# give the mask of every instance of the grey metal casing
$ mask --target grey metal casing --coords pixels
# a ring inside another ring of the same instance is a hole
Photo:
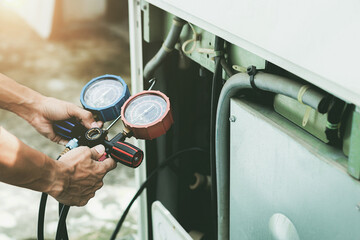
[[[271,110],[255,105],[251,106],[238,99],[232,99],[231,106],[230,175],[230,239],[234,240],[243,239],[257,239],[261,240],[272,239],[269,227],[269,220],[276,212],[285,215],[294,224],[300,239],[309,240],[336,240],[360,239],[360,213],[359,209],[360,197],[360,184],[346,173],[345,157],[340,150],[335,149],[321,142]]]

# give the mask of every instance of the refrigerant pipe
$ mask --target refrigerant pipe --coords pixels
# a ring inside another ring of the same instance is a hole
[[[215,142],[216,160],[216,167],[218,211],[218,240],[229,240],[229,195],[230,191],[229,186],[230,180],[229,176],[230,168],[230,151],[229,146],[230,136],[230,125],[229,121],[230,107],[230,99],[241,91],[239,90],[251,88],[250,79],[249,75],[245,73],[238,73],[229,78],[222,89],[219,99],[217,108]],[[254,77],[254,83],[257,88],[261,90],[282,94],[292,98],[297,99],[300,91],[303,87],[303,84],[287,78],[262,72],[258,72]],[[323,113],[327,111],[328,94],[315,87],[310,88],[302,94],[302,102],[307,105]]]
[[[143,74],[144,80],[146,81],[150,80],[153,76],[154,71],[160,66],[169,54],[174,49],[175,45],[177,42],[181,33],[182,29],[186,22],[183,20],[175,16],[173,19],[173,23],[169,32],[162,46],[158,52],[156,54],[145,66]]]

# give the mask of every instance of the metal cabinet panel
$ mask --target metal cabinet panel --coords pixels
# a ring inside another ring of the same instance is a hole
[[[251,107],[240,100],[233,100],[231,102],[231,114],[237,119],[231,123],[230,170],[230,233],[231,239],[278,239],[271,237],[270,218],[275,214],[283,214],[293,223],[300,238],[308,240],[333,239],[343,240],[360,239],[360,183],[346,174],[345,157],[341,151],[333,148],[316,139],[271,110],[262,108],[258,106]],[[287,232],[284,225],[283,233]]]

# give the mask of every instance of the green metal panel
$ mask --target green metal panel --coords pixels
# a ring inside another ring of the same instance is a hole
[[[214,70],[214,59],[215,53],[203,53],[198,51],[204,51],[208,50],[210,52],[214,49],[214,43],[215,35],[200,28],[196,26],[193,26],[196,32],[199,36],[196,49],[191,53],[186,55],[190,58],[204,67],[213,72]],[[246,69],[248,66],[253,65],[260,69],[265,68],[265,60],[261,58],[256,55],[249,52],[244,49],[232,44],[228,44],[227,49],[227,53],[226,57],[229,57],[229,61],[234,65],[242,67]],[[180,38],[180,43],[182,44],[193,37],[193,32],[188,24],[184,28]],[[187,49],[192,48],[190,43]]]
[[[237,65],[245,68],[251,65],[255,66],[259,69],[264,69],[265,67],[265,60],[262,58],[246,50],[235,45],[230,44],[229,48],[230,56],[230,62],[234,63],[233,64],[233,65]]]
[[[349,150],[348,167],[348,171],[354,178],[359,179],[360,179],[360,114],[359,110],[360,111],[359,107],[357,107],[353,114],[351,131],[350,142]]]
[[[297,101],[293,99],[283,95],[277,94],[274,99],[274,107],[275,111],[296,124],[298,126],[304,129],[310,133],[324,142],[327,143],[329,142],[325,134],[327,118],[327,114],[321,114],[315,110],[311,108],[308,122],[304,127],[302,124],[303,119],[308,107],[306,105],[302,104]]]
[[[215,36],[209,32],[206,31],[196,26],[193,26],[195,30],[199,37],[199,41],[196,41],[196,47],[194,51],[185,55],[194,61],[201,65],[210,71],[214,72],[214,58],[213,60],[214,55],[213,53],[200,53],[199,50],[200,49],[208,50],[210,52],[214,49],[214,40]],[[193,32],[188,23],[187,25],[185,25],[182,33],[180,37],[180,45],[182,46],[184,43],[186,41],[193,38]],[[187,50],[191,49],[192,45],[194,42],[190,43],[189,43],[186,49]]]
[[[143,29],[144,36],[144,40],[148,42],[163,41],[167,35],[171,27],[172,23],[173,15],[167,12],[165,12],[144,1],[142,3],[144,30]],[[212,72],[214,71],[214,51],[213,53],[215,35],[197,26],[193,25],[195,31],[198,36],[196,43],[196,48],[190,53],[185,55],[207,69]],[[229,56],[229,61],[234,65],[245,68],[251,65],[255,66],[259,69],[265,68],[265,60],[249,52],[244,49],[232,44],[228,44],[227,49],[227,56]],[[179,43],[176,47],[177,50],[181,50],[181,46],[188,40],[193,38],[193,32],[188,23],[184,27],[180,37]],[[187,51],[192,48],[193,41],[186,46]],[[202,50],[206,53],[200,51]]]

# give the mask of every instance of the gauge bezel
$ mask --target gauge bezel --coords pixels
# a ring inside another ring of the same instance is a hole
[[[129,88],[128,87],[124,80],[119,76],[108,74],[107,74],[95,78],[88,82],[83,88],[81,92],[80,99],[82,105],[85,109],[90,111],[94,113],[100,120],[104,121],[104,122],[113,120],[120,114],[121,108],[122,106],[125,102],[130,96]],[[97,81],[101,81],[102,79],[107,80],[107,79],[119,81],[123,86],[123,91],[119,99],[119,100],[112,104],[104,107],[97,108],[90,106],[86,103],[84,98],[85,92],[89,87],[92,84]]]
[[[150,140],[158,137],[166,133],[167,130],[172,126],[173,120],[170,105],[170,101],[168,97],[163,93],[159,91],[151,90],[147,90],[139,93],[130,97],[123,105],[121,109],[122,123],[123,121],[124,126],[130,130],[135,138],[142,139]],[[131,101],[138,97],[142,95],[147,95],[147,94],[160,96],[161,98],[165,100],[166,104],[166,108],[164,114],[160,118],[153,122],[149,124],[145,125],[136,125],[129,122],[125,117],[125,112],[127,107]]]

